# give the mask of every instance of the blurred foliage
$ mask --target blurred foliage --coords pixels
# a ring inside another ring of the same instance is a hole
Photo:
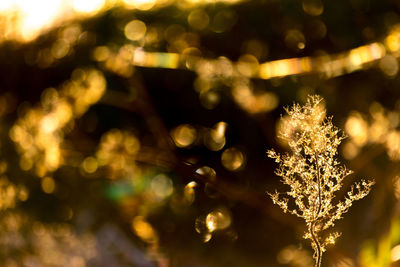
[[[289,148],[275,135],[283,125],[280,119],[284,107],[296,102],[304,103],[309,94],[320,94],[325,100],[328,114],[333,115],[333,122],[349,136],[339,148],[339,160],[356,172],[344,181],[343,191],[337,193],[339,200],[357,177],[374,178],[376,184],[368,197],[354,205],[350,213],[335,226],[342,234],[335,246],[326,252],[323,266],[400,266],[399,218],[400,184],[400,103],[399,99],[400,5],[395,0],[372,1],[271,0],[249,1],[227,0],[52,0],[1,0],[0,5],[0,199],[0,266],[312,266],[312,249],[302,238],[305,229],[302,221],[282,213],[265,194],[274,190],[286,191],[274,174],[273,162],[267,158],[266,151],[274,147],[280,154]]]

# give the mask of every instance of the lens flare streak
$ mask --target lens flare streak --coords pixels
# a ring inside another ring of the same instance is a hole
[[[267,62],[257,65],[257,71],[247,72],[241,71],[245,68],[250,69],[254,69],[254,63],[250,62],[230,62],[227,58],[222,59],[234,67],[232,71],[221,73],[222,78],[243,76],[250,78],[256,78],[265,80],[303,74],[320,74],[327,78],[330,78],[354,72],[369,66],[368,64],[373,63],[383,58],[386,54],[386,50],[383,44],[377,42],[358,47],[345,52],[333,55],[328,55],[313,57],[304,57],[276,60]],[[176,53],[154,52],[147,52],[141,47],[135,49],[131,65],[150,68],[183,69],[201,71],[207,66],[207,70],[220,70],[221,58],[215,60],[211,59],[200,58],[196,56],[185,55]],[[187,62],[197,62],[197,67],[189,68]],[[206,73],[206,77],[212,74]],[[215,77],[218,75],[213,72]]]

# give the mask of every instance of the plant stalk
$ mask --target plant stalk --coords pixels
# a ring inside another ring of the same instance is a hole
[[[322,257],[322,250],[321,245],[315,233],[315,226],[316,222],[314,221],[311,226],[310,229],[311,234],[312,238],[313,241],[316,246],[316,258],[315,267],[321,267]]]
[[[318,193],[318,208],[315,216],[314,221],[311,225],[311,229],[310,230],[313,241],[316,246],[316,260],[315,267],[319,267],[321,266],[322,258],[322,250],[321,245],[315,232],[315,228],[318,217],[321,210],[322,204],[321,184],[321,180],[319,167],[318,158],[318,153],[315,153],[315,158],[317,173]]]

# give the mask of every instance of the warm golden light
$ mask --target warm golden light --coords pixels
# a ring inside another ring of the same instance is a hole
[[[205,90],[201,92],[200,93],[200,101],[203,107],[210,110],[216,108],[220,101],[220,95],[217,91],[213,90]]]
[[[278,263],[287,265],[289,264],[292,266],[305,267],[312,266],[313,264],[312,256],[306,250],[298,248],[292,245],[291,245],[284,248],[278,253],[277,258]]]
[[[5,173],[2,171],[0,171],[1,176],[0,179],[0,211],[7,210],[5,209],[13,208],[19,200],[23,201],[27,200],[29,193],[25,187],[21,186],[17,186],[10,182],[7,177]]]
[[[370,62],[380,59],[386,54],[385,50],[382,44],[374,43],[369,45],[360,47],[350,50],[349,56],[350,64],[348,67],[350,70],[354,70],[362,68],[363,65]]]
[[[62,0],[44,0],[32,1],[16,0],[15,3],[21,11],[23,15],[23,19],[21,22],[21,34],[24,39],[33,39],[37,33],[42,28],[46,27],[48,23],[54,21],[56,17],[60,15],[63,2]]]
[[[360,151],[360,147],[354,142],[348,142],[344,144],[342,148],[342,153],[345,158],[349,160],[352,159],[357,156]]]
[[[178,54],[170,53],[150,53],[143,51],[144,50],[139,48],[134,51],[133,60],[133,64],[139,66],[147,67],[166,68],[176,69],[179,65],[179,56]]]
[[[391,258],[392,262],[396,262],[400,260],[400,245],[396,245],[396,246],[392,248],[391,253]]]
[[[388,36],[386,37],[385,42],[386,45],[390,52],[398,53],[400,49],[400,24],[397,24],[393,26]]]
[[[125,36],[129,39],[133,41],[136,41],[144,37],[145,34],[147,29],[145,24],[141,21],[139,20],[133,20],[126,25],[124,29]]]
[[[368,144],[379,144],[385,147],[386,152],[390,159],[394,161],[400,160],[400,133],[397,129],[399,124],[398,115],[396,111],[388,111],[380,104],[375,102],[370,105],[370,117],[368,121],[358,112],[353,112],[348,118],[346,124],[346,129],[351,139],[345,144],[343,152],[348,159],[354,158],[360,151],[362,147]]]
[[[159,198],[159,199],[163,199],[169,196],[173,193],[173,184],[170,178],[164,174],[159,174],[152,179],[151,184],[151,188],[155,196]]]
[[[148,10],[154,7],[157,2],[156,0],[123,0],[123,3],[127,5],[125,6],[128,8],[136,8],[142,10]]]
[[[259,68],[259,64],[258,60],[254,55],[248,54],[243,54],[239,59],[236,65],[236,67],[239,73],[247,77],[251,77],[255,76]]]
[[[17,144],[17,149],[21,156],[20,163],[21,169],[26,170],[34,169],[38,176],[43,177],[48,173],[53,172],[59,168],[63,163],[63,155],[61,151],[61,144],[63,140],[64,132],[67,125],[87,111],[88,108],[99,100],[105,91],[106,82],[102,73],[96,70],[76,69],[72,74],[71,80],[65,83],[60,90],[49,88],[42,93],[41,104],[30,109],[18,119],[10,130],[9,135],[12,140]]]
[[[110,51],[108,47],[104,46],[99,46],[95,48],[93,52],[93,56],[96,61],[104,61],[108,59],[110,55]]]
[[[197,183],[193,181],[190,181],[184,188],[184,198],[187,204],[190,205],[194,202],[195,198],[195,188],[197,187]]]
[[[20,13],[18,22],[10,25],[5,25],[5,29],[0,35],[0,40],[13,39],[29,41],[35,38],[44,30],[58,25],[71,19],[92,15],[115,6],[122,5],[127,8],[135,8],[143,10],[149,10],[157,6],[173,4],[172,2],[158,0],[50,0],[27,1],[19,0],[2,0],[0,6],[0,11],[4,11],[2,16],[10,16],[14,11]],[[385,47],[380,43],[374,43],[356,48],[336,55],[312,58],[308,57],[277,60],[262,63],[259,68],[251,62],[247,64],[240,63],[237,70],[244,76],[268,79],[313,72],[326,74],[327,77],[334,77],[361,69],[366,64],[383,58],[386,53],[386,48],[391,52],[396,53],[399,49],[399,28],[396,24],[385,39]],[[215,32],[221,32],[229,28],[235,21],[235,14],[229,11],[219,12],[212,21],[204,9],[193,9],[188,16],[188,23],[193,29],[201,30],[210,26]],[[181,55],[170,53],[150,53],[138,48],[134,50],[133,59],[129,64],[147,67],[173,68],[184,67],[180,64]],[[39,64],[44,67],[50,65],[54,60],[59,59],[67,55],[71,49],[71,42],[66,39],[60,39],[50,48],[51,57],[46,57],[47,52],[43,51],[42,55],[39,59]],[[133,20],[125,26],[125,34],[128,39],[134,41],[142,40],[148,31],[146,24],[139,20]],[[288,47],[295,50],[301,50],[305,48],[306,44],[303,33],[296,29],[287,31],[285,42]],[[324,5],[318,0],[303,0],[302,5],[304,12],[312,16],[318,16],[323,13]],[[233,69],[227,65],[232,63],[228,60],[224,60],[225,67],[220,67],[221,59],[213,62],[207,60],[208,70],[223,71],[221,76],[226,77],[234,75]],[[398,71],[397,62],[389,57],[380,61],[380,66],[384,73],[393,77]],[[124,76],[132,75],[132,69],[125,66],[123,70],[116,68],[120,59],[116,62],[112,60],[107,62],[107,66]],[[217,103],[218,95],[214,92],[202,94],[203,102],[212,108],[208,103]],[[94,52],[94,56],[97,61],[104,61],[110,58],[106,49],[99,49]],[[182,51],[189,46],[181,42],[178,46],[177,39],[165,38],[179,48],[173,51]],[[190,6],[211,2],[206,0],[197,1],[185,1]],[[223,0],[223,2],[230,4],[237,2],[232,0]],[[256,52],[258,58],[260,53]]]
[[[324,9],[323,4],[321,1],[317,0],[303,0],[302,3],[302,7],[304,11],[305,12],[310,15],[313,16],[318,16],[322,14]]]
[[[207,148],[213,151],[218,151],[222,149],[225,145],[226,142],[225,133],[227,127],[227,123],[225,122],[220,122],[216,124],[215,124],[213,128],[208,131],[204,138],[204,143]]]
[[[138,216],[133,219],[132,224],[132,228],[136,234],[137,235],[145,241],[151,243],[157,242],[158,238],[155,231],[151,225],[141,216]]]
[[[197,169],[196,172],[197,173],[206,177],[210,180],[212,181],[216,179],[216,173],[214,169],[210,167],[206,166],[205,166]]]
[[[299,51],[305,48],[306,41],[304,36],[302,32],[298,30],[289,30],[286,35],[284,40],[287,47],[295,51]]]
[[[187,147],[193,144],[193,143],[196,139],[197,135],[197,131],[196,130],[193,126],[186,124],[185,125],[181,125],[173,129],[171,133],[173,140],[178,147]]]
[[[210,241],[213,235],[213,232],[218,231],[229,229],[230,225],[231,227],[232,220],[230,212],[226,207],[220,207],[215,209],[209,213],[205,216],[201,216],[196,219],[195,224],[195,228],[196,232],[200,234],[203,242],[206,243]]]
[[[49,194],[53,193],[56,187],[56,185],[54,179],[50,177],[46,177],[41,180],[41,185],[43,192]]]
[[[233,88],[232,93],[234,99],[239,106],[248,112],[252,114],[262,113],[271,111],[277,107],[279,101],[277,95],[272,92],[259,92],[255,93],[248,85],[240,85]]]
[[[388,152],[389,157],[393,160],[400,160],[400,131],[392,131],[388,134],[386,144],[386,148]]]
[[[5,12],[13,7],[15,0],[4,0],[0,2],[0,12]]]
[[[231,217],[229,211],[225,208],[218,208],[207,215],[206,220],[206,225],[209,231],[209,232],[213,232],[217,230],[221,230],[226,228],[230,226],[231,222]]]
[[[86,157],[82,163],[82,167],[85,172],[90,173],[94,173],[97,169],[98,168],[98,164],[97,160],[93,157]]]
[[[260,78],[264,79],[268,79],[285,76],[311,72],[312,70],[311,65],[312,67],[311,59],[307,57],[306,58],[302,58],[286,59],[268,62],[260,65],[260,69],[259,74]]]
[[[109,172],[109,178],[113,179],[120,178],[124,178],[128,175],[134,175],[138,170],[136,166],[135,161],[136,156],[139,151],[140,147],[140,143],[136,136],[132,133],[128,131],[122,131],[118,129],[113,129],[101,136],[101,140],[96,153],[96,159],[99,166],[106,166]]]
[[[368,125],[366,121],[365,121],[359,113],[354,113],[349,116],[349,117],[346,122],[345,127],[346,131],[358,146],[361,146],[365,144],[368,140]]]
[[[104,6],[105,2],[105,0],[73,0],[73,7],[75,11],[85,13],[93,13],[97,12]]]
[[[399,70],[399,66],[397,58],[391,55],[385,55],[379,62],[379,66],[383,73],[390,77],[392,77],[396,76]]]
[[[231,171],[235,171],[240,169],[244,164],[245,162],[245,158],[243,152],[238,149],[238,148],[233,147],[227,149],[222,153],[221,158],[222,165],[227,169]]]
[[[200,9],[196,9],[192,11],[191,12],[188,17],[188,22],[191,27],[195,29],[200,30],[205,29],[208,25],[210,20],[208,15],[204,10]]]

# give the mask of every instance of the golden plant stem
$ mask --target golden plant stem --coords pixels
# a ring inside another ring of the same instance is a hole
[[[315,158],[317,173],[318,193],[318,208],[315,217],[314,221],[311,225],[311,229],[310,230],[313,241],[315,243],[316,247],[316,255],[317,259],[316,260],[315,267],[319,267],[321,266],[322,258],[322,252],[321,245],[315,232],[315,228],[322,205],[321,184],[321,180],[319,167],[318,160],[318,153],[315,153]]]
[[[318,159],[318,153],[315,153],[315,158],[317,173],[318,192],[318,209],[316,213],[315,220],[317,220],[320,212],[321,211],[322,203],[321,186],[321,181],[319,168]]]
[[[321,267],[322,257],[322,252],[321,245],[318,239],[316,234],[315,233],[315,226],[316,222],[314,221],[311,226],[309,230],[311,234],[313,242],[315,243],[316,247],[316,258],[315,267]]]

